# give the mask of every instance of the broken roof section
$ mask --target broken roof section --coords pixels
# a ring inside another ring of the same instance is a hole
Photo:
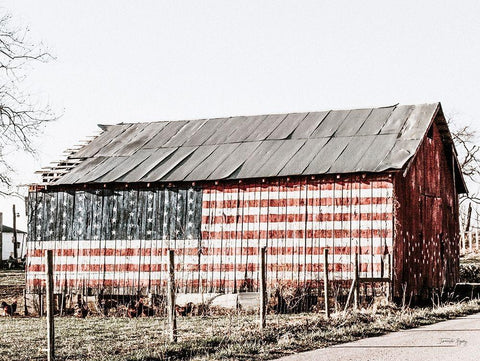
[[[77,161],[72,168],[66,170],[49,184],[61,185],[94,183],[143,182],[172,182],[259,178],[265,177],[372,172],[403,169],[416,152],[432,122],[436,119],[445,144],[451,149],[452,139],[442,113],[440,103],[415,105],[399,105],[377,108],[266,115],[180,121],[123,124],[102,126],[102,133],[77,151],[70,154],[68,158]],[[458,191],[464,191],[463,179]]]

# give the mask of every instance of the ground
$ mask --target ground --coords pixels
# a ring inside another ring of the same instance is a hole
[[[23,292],[25,284],[25,274],[23,270],[4,270],[0,269],[0,302],[4,301],[10,304],[14,301],[17,301],[17,312],[23,313]],[[4,316],[3,315],[3,310],[0,310],[0,315]]]
[[[203,317],[178,317],[179,341],[176,345],[168,342],[167,334],[168,326],[167,319],[160,317],[144,317],[136,319],[93,316],[82,319],[71,317],[55,317],[55,323],[57,360],[164,360],[171,359],[214,360],[225,359],[248,360],[272,359],[314,349],[420,326],[474,313],[480,312],[480,300],[441,305],[440,307],[411,309],[388,305],[375,305],[365,310],[334,313],[329,321],[322,313],[309,313],[286,315],[268,315],[266,331],[258,331],[258,315],[232,314]],[[20,315],[13,317],[0,317],[0,360],[36,360],[45,359],[46,336],[46,322],[44,318],[22,316],[23,272],[1,271],[0,277],[1,300],[18,300]]]

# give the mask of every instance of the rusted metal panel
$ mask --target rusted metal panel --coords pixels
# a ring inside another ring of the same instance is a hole
[[[364,136],[362,137],[356,137],[352,139],[344,150],[340,155],[335,161],[328,171],[330,173],[341,173],[343,169],[343,163],[350,169],[355,169],[355,165],[359,163],[376,137],[374,136]]]
[[[225,179],[231,176],[234,172],[240,168],[243,164],[251,155],[255,150],[263,142],[249,142],[247,143],[241,143],[230,156],[226,159],[216,168],[212,171],[207,179],[211,180],[220,179]]]
[[[129,169],[127,173],[116,180],[119,182],[135,182],[142,178],[179,148],[161,148],[159,149],[154,149],[152,154],[142,162],[138,162],[137,165]],[[151,150],[147,149],[143,149],[141,153],[147,153]]]
[[[286,114],[272,114],[266,116],[264,120],[254,129],[251,132],[245,140],[246,141],[255,141],[266,140],[269,135],[273,132],[286,117]]]
[[[166,143],[170,141],[173,137],[181,131],[181,129],[189,122],[183,121],[173,121],[169,122],[164,126],[163,126],[161,130],[157,132],[153,138],[142,147],[143,148],[148,149],[152,148],[157,149],[165,146]]]
[[[271,140],[276,139],[287,139],[289,135],[291,135],[296,129],[299,124],[307,117],[308,113],[291,113],[286,115],[286,116],[283,120],[271,134],[266,138]]]
[[[325,118],[328,115],[329,111],[325,111],[321,112],[310,112],[297,126],[295,130],[292,134],[292,139],[306,139],[310,138],[311,134],[316,130],[319,125]]]
[[[283,140],[280,145],[278,149],[269,159],[257,172],[257,177],[269,177],[273,175],[278,175],[279,173],[286,165],[290,160],[304,145],[306,141],[305,139],[291,139],[287,140]]]
[[[252,154],[243,164],[234,178],[253,178],[257,177],[262,168],[277,151],[282,143],[277,141],[264,141],[258,146]]]
[[[311,134],[311,138],[317,138],[332,137],[344,121],[349,114],[350,110],[336,110],[334,111],[330,111],[328,115],[323,120],[319,125],[315,131]],[[348,138],[345,139],[348,141]]]
[[[204,125],[207,120],[203,119],[204,120],[196,120],[190,121],[168,140],[162,147],[178,147],[184,145],[185,142],[194,137],[196,132]]]
[[[207,179],[225,160],[229,158],[232,153],[242,143],[234,143],[228,144],[217,145],[215,149],[205,160],[201,162],[191,171],[189,175],[184,178],[185,181],[193,181]]]
[[[364,135],[371,135],[380,134],[381,131],[394,110],[396,109],[396,105],[391,107],[377,108],[373,109],[361,127],[356,134],[361,136]]]
[[[198,165],[200,163],[204,161],[217,147],[216,145],[204,145],[198,147],[182,164],[178,166],[170,173],[161,179],[168,181],[171,180],[173,181],[185,179]]]
[[[308,166],[317,153],[318,154],[328,141],[328,138],[322,138],[318,139],[313,139],[307,140],[303,146],[297,152],[287,163],[283,169],[277,174],[280,176],[287,176],[293,174],[303,174],[304,171]]]
[[[119,156],[121,150],[128,146],[131,140],[135,138],[139,132],[140,132],[146,127],[146,123],[135,123],[125,128],[123,132],[117,136],[113,137],[110,142],[99,150],[96,154],[96,156],[101,156],[110,157]]]
[[[402,128],[408,117],[415,107],[416,106],[410,105],[399,105],[392,112],[387,120],[384,124],[380,131],[380,134],[394,134],[392,133],[398,134]]]
[[[356,172],[366,171],[375,172],[377,168],[386,158],[388,154],[395,155],[399,153],[395,152],[391,153],[392,149],[388,148],[395,143],[396,134],[387,134],[383,135],[377,135],[366,151],[360,159],[355,167]]]
[[[144,150],[140,150],[128,157],[125,157],[124,161],[120,163],[114,167],[109,171],[102,176],[94,181],[103,183],[108,182],[116,182],[120,178],[129,172],[143,162],[156,151],[153,149],[146,149]]]
[[[335,136],[341,137],[346,136],[352,136],[356,135],[372,111],[372,109],[354,109],[356,110],[351,110],[335,132]],[[372,133],[368,135],[373,135]]]
[[[105,131],[90,142],[84,146],[71,157],[75,158],[87,158],[91,157],[96,156],[98,152],[107,146],[123,133],[127,131],[132,124],[121,124],[117,125],[112,125],[107,127]]]
[[[315,155],[315,156],[303,173],[310,174],[322,174],[327,173],[332,166],[340,155],[348,145],[343,139],[337,138],[331,138],[325,145],[322,152]],[[327,137],[322,139],[328,139]]]
[[[155,166],[152,170],[141,178],[141,182],[152,182],[162,180],[167,174],[173,170],[178,166],[199,147],[180,147],[163,161]]]

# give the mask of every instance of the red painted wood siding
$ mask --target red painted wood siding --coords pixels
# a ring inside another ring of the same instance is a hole
[[[317,287],[323,278],[323,249],[329,248],[330,279],[337,281],[352,279],[354,254],[359,252],[361,277],[380,276],[381,264],[387,254],[392,252],[393,234],[393,183],[388,176],[377,176],[372,178],[329,179],[292,181],[249,182],[203,187],[201,223],[201,239],[194,239],[60,240],[30,242],[28,252],[27,285],[31,291],[43,284],[43,253],[45,249],[55,248],[55,282],[57,289],[64,288],[103,288],[110,292],[161,292],[167,281],[166,251],[171,247],[176,249],[177,277],[179,292],[231,292],[256,289],[258,285],[259,247],[267,246],[267,274],[270,285],[289,285]]]
[[[447,157],[437,126],[433,124],[432,139],[426,136],[405,175],[401,173],[396,174],[394,191],[396,200],[395,216],[396,220],[395,253],[395,295],[401,298],[403,291],[402,284],[406,289],[407,301],[411,296],[415,298],[428,298],[430,289],[440,289],[444,286],[453,287],[458,280],[459,264],[459,244],[458,201],[453,178],[452,168]]]

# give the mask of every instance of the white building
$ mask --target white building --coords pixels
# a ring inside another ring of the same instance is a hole
[[[13,242],[13,228],[2,224],[2,249],[1,254],[2,260],[7,260],[11,256],[13,257],[14,253]],[[18,257],[23,257],[26,252],[26,232],[17,229],[17,247]]]

